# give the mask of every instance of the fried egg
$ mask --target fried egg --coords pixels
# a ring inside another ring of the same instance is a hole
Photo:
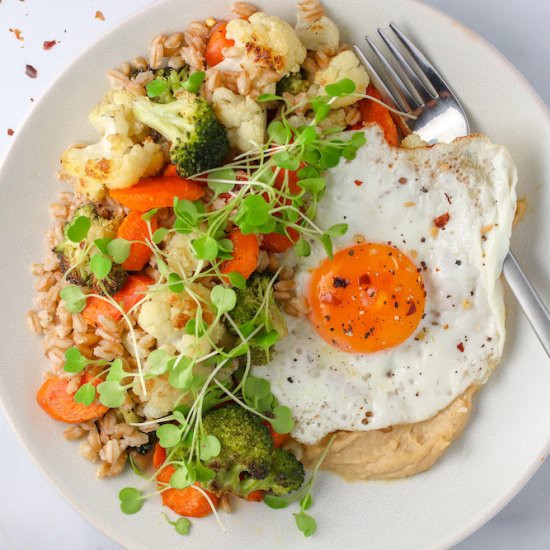
[[[377,125],[365,128],[367,142],[353,161],[343,161],[327,174],[327,191],[320,204],[314,221],[322,230],[340,222],[350,225],[346,235],[335,239],[332,259],[318,241],[311,241],[312,254],[296,263],[297,294],[309,303],[310,312],[307,318],[288,318],[289,336],[275,347],[271,364],[254,369],[257,375],[268,379],[279,402],[292,408],[295,420],[294,438],[305,445],[314,443],[335,430],[363,431],[425,420],[442,410],[474,383],[483,383],[501,358],[505,337],[503,293],[500,277],[503,261],[508,250],[515,207],[516,168],[507,150],[478,135],[431,147],[409,149],[388,147]]]

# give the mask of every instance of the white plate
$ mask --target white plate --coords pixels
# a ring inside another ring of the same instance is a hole
[[[313,512],[318,521],[318,533],[307,540],[296,530],[290,510],[273,511],[265,506],[242,503],[232,516],[222,516],[228,532],[222,535],[211,518],[195,521],[191,539],[181,539],[160,517],[160,500],[151,499],[137,516],[126,516],[119,512],[116,494],[120,487],[137,482],[130,473],[116,480],[96,480],[93,466],[78,455],[76,445],[62,439],[62,426],[50,420],[35,404],[35,394],[47,365],[41,353],[39,341],[26,331],[25,312],[32,307],[33,290],[28,265],[44,257],[43,236],[48,226],[47,204],[54,200],[60,185],[55,179],[60,153],[69,143],[94,137],[85,117],[107,87],[103,71],[146,50],[149,39],[156,33],[179,30],[192,20],[210,15],[229,16],[225,1],[186,2],[166,0],[139,12],[88,49],[51,87],[20,132],[0,173],[3,290],[0,296],[0,329],[4,339],[0,380],[0,399],[20,438],[43,471],[62,494],[87,520],[128,548],[178,548],[185,544],[204,549],[222,544],[226,548],[248,547],[283,548],[295,545],[305,548],[425,549],[447,547],[467,536],[503,507],[525,483],[545,457],[550,443],[550,372],[548,362],[524,318],[518,312],[512,299],[508,299],[508,341],[503,362],[478,398],[476,410],[465,434],[432,470],[415,478],[388,483],[348,484],[331,475],[320,476]],[[446,16],[409,0],[348,0],[330,2],[329,11],[350,40],[360,41],[365,32],[374,35],[376,27],[393,21],[401,25],[430,55],[459,94],[472,120],[473,130],[486,133],[495,141],[508,146],[520,168],[519,196],[528,198],[528,215],[514,233],[514,250],[544,298],[549,299],[550,260],[543,236],[550,234],[550,192],[543,183],[550,180],[550,120],[544,106],[521,76],[490,46]],[[293,20],[295,10],[292,2],[261,2],[267,11]]]

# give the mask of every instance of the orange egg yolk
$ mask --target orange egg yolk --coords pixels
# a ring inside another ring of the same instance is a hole
[[[422,318],[425,304],[425,291],[420,271],[408,257],[396,248],[384,244],[363,243],[342,250],[334,255],[333,259],[326,259],[312,274],[308,297],[310,308],[310,319],[316,330],[325,341],[343,351],[357,353],[371,353],[399,345],[411,336]]]

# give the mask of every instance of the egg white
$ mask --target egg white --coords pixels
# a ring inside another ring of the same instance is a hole
[[[334,241],[336,251],[353,244],[358,234],[367,241],[390,243],[409,255],[421,269],[427,293],[424,318],[411,338],[395,348],[364,355],[342,352],[326,343],[315,331],[308,320],[288,317],[289,336],[277,345],[270,365],[255,368],[255,373],[269,380],[278,400],[292,409],[296,423],[292,436],[304,444],[315,443],[328,433],[338,430],[369,430],[428,419],[444,408],[473,383],[483,383],[501,357],[505,338],[503,292],[500,279],[503,260],[508,250],[515,207],[516,168],[507,150],[480,136],[471,136],[456,141],[427,148],[407,149],[388,147],[377,125],[366,128],[367,142],[354,161],[341,163],[327,174],[327,191],[319,207],[315,222],[322,228],[344,222],[349,224],[348,234]],[[311,272],[327,257],[320,243],[312,242],[312,255],[299,261],[297,268],[298,295],[306,297]],[[443,229],[434,230],[434,219],[449,212],[449,221]]]

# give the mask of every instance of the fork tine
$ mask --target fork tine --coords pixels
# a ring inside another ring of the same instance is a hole
[[[389,100],[401,110],[406,112],[410,112],[409,108],[398,94],[393,93],[386,85],[367,58],[361,49],[354,43],[353,48],[359,58],[366,67],[370,76],[374,86],[381,94],[385,101]]]
[[[378,58],[383,68],[392,82],[395,86],[407,104],[413,106],[422,106],[423,102],[416,99],[401,78],[376,45],[368,36],[364,37],[370,47]]]
[[[414,90],[418,95],[418,99],[423,104],[431,98],[436,98],[437,94],[426,86],[416,73],[414,69],[409,63],[398,49],[384,32],[383,30],[379,28],[378,33],[392,54],[410,82],[412,86],[411,92]]]
[[[426,79],[434,88],[439,95],[442,92],[452,93],[449,87],[437,70],[433,65],[426,57],[402,31],[394,23],[390,23],[390,27],[410,54]]]

